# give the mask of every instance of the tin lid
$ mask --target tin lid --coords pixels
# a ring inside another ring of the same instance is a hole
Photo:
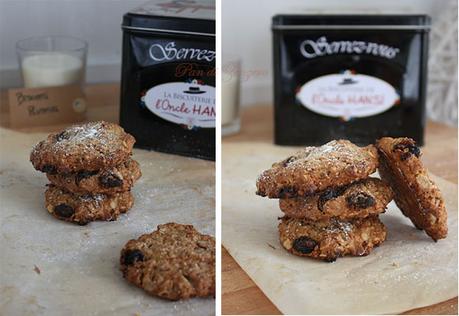
[[[430,17],[426,15],[275,15],[272,20],[272,30],[306,30],[310,29],[319,30],[408,30],[423,30],[428,31],[430,28]]]
[[[127,31],[154,32],[195,35],[210,36],[215,36],[215,0],[151,0],[143,5],[130,11],[124,15],[123,20],[122,28]]]

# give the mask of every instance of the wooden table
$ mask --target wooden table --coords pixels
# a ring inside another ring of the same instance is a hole
[[[281,312],[276,308],[222,246],[222,314],[281,314]],[[431,172],[454,183],[458,182],[457,174],[458,170],[457,129],[429,121],[426,132],[426,145],[422,149],[424,162]],[[223,144],[228,143],[251,141],[273,143],[273,118],[272,107],[260,105],[244,109],[242,113],[242,128],[241,133],[223,138]],[[458,297],[430,306],[408,311],[402,314],[458,314]]]

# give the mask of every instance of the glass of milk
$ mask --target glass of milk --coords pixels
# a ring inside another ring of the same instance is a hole
[[[26,88],[52,87],[68,85],[82,85],[84,81],[87,50],[87,42],[76,38],[64,36],[43,36],[25,39],[17,42],[16,47],[18,55],[24,86]]]
[[[223,57],[222,74],[222,109],[221,113],[222,133],[223,136],[234,134],[240,131],[240,115],[239,111],[240,105],[240,89],[241,63],[238,57],[230,56],[232,57]]]

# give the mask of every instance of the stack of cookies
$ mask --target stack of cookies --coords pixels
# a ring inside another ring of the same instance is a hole
[[[119,214],[127,212],[133,206],[133,197],[130,191],[133,184],[141,175],[139,164],[131,158],[133,145],[135,141],[134,137],[124,132],[122,128],[116,124],[101,121],[72,126],[58,133],[51,134],[33,148],[30,159],[35,169],[45,172],[50,182],[45,193],[46,207],[49,212],[57,218],[82,225],[98,220],[107,221],[116,220]]]
[[[386,237],[386,228],[377,216],[385,211],[387,205],[393,198],[392,189],[380,179],[368,177],[378,168],[378,150],[372,145],[365,147],[359,147],[346,140],[330,141],[321,147],[308,147],[288,158],[275,164],[260,175],[257,181],[257,195],[280,199],[280,208],[285,214],[279,225],[280,240],[283,247],[295,255],[311,257],[331,262],[342,256],[349,255],[360,256],[369,254],[372,249],[382,243]]]

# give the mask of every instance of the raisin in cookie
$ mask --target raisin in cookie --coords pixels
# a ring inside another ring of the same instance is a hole
[[[101,121],[99,122],[93,122],[72,126],[58,133],[51,134],[44,140],[38,143],[31,152],[30,159],[33,165],[37,170],[51,174],[64,173],[69,173],[83,171],[95,171],[105,169],[109,169],[119,165],[130,157],[135,140],[133,136],[124,132],[122,128],[116,124]]]
[[[91,195],[89,194],[79,195],[71,193],[53,185],[49,185],[45,193],[45,206],[50,213],[57,218],[63,220],[76,223],[80,225],[85,225],[92,221],[111,221],[116,220],[119,214],[127,212],[133,206],[133,197],[129,191],[115,194],[114,195],[96,194]]]
[[[280,199],[279,204],[280,208],[288,218],[305,218],[319,221],[334,218],[342,220],[347,220],[355,218],[363,218],[385,212],[386,205],[393,199],[393,193],[389,185],[376,178],[368,178],[346,186],[335,188],[330,188],[321,193],[305,197]]]
[[[129,191],[133,185],[135,181],[141,177],[141,171],[138,162],[129,158],[128,160],[113,168],[99,171],[80,171],[76,173],[64,174],[46,174],[51,183],[73,193],[84,194],[86,193],[93,194],[97,193],[112,194],[119,192]]]
[[[325,190],[330,187],[336,187],[341,186],[366,178],[376,170],[378,164],[377,149],[372,145],[365,147],[359,147],[346,140],[335,140],[319,147],[307,147],[294,155],[280,162],[273,164],[272,168],[265,171],[261,174],[257,180],[257,194],[271,198],[285,198],[310,195],[316,192]]]
[[[386,228],[376,215],[365,219],[358,219],[351,221],[340,221],[336,219],[332,219],[328,221],[314,221],[302,219],[295,219],[284,217],[279,225],[280,241],[284,248],[293,254],[300,256],[305,256],[323,260],[330,262],[334,261],[339,257],[347,255],[358,256],[364,256],[369,254],[373,248],[382,243],[386,237]]]
[[[421,152],[412,139],[408,138],[394,138],[387,137],[380,139],[377,143],[377,147],[380,152],[380,165],[379,170],[381,177],[391,185],[395,195],[394,199],[397,205],[405,216],[409,217],[416,227],[423,230],[435,241],[442,238],[446,238],[447,234],[447,213],[441,193],[438,188],[430,178],[420,159]]]
[[[122,275],[130,282],[153,295],[172,300],[186,299],[197,296],[203,297],[215,295],[215,237],[201,234],[191,225],[186,225],[171,223],[157,226],[159,227],[153,233],[142,235],[138,239],[129,241],[122,250],[120,259]]]

